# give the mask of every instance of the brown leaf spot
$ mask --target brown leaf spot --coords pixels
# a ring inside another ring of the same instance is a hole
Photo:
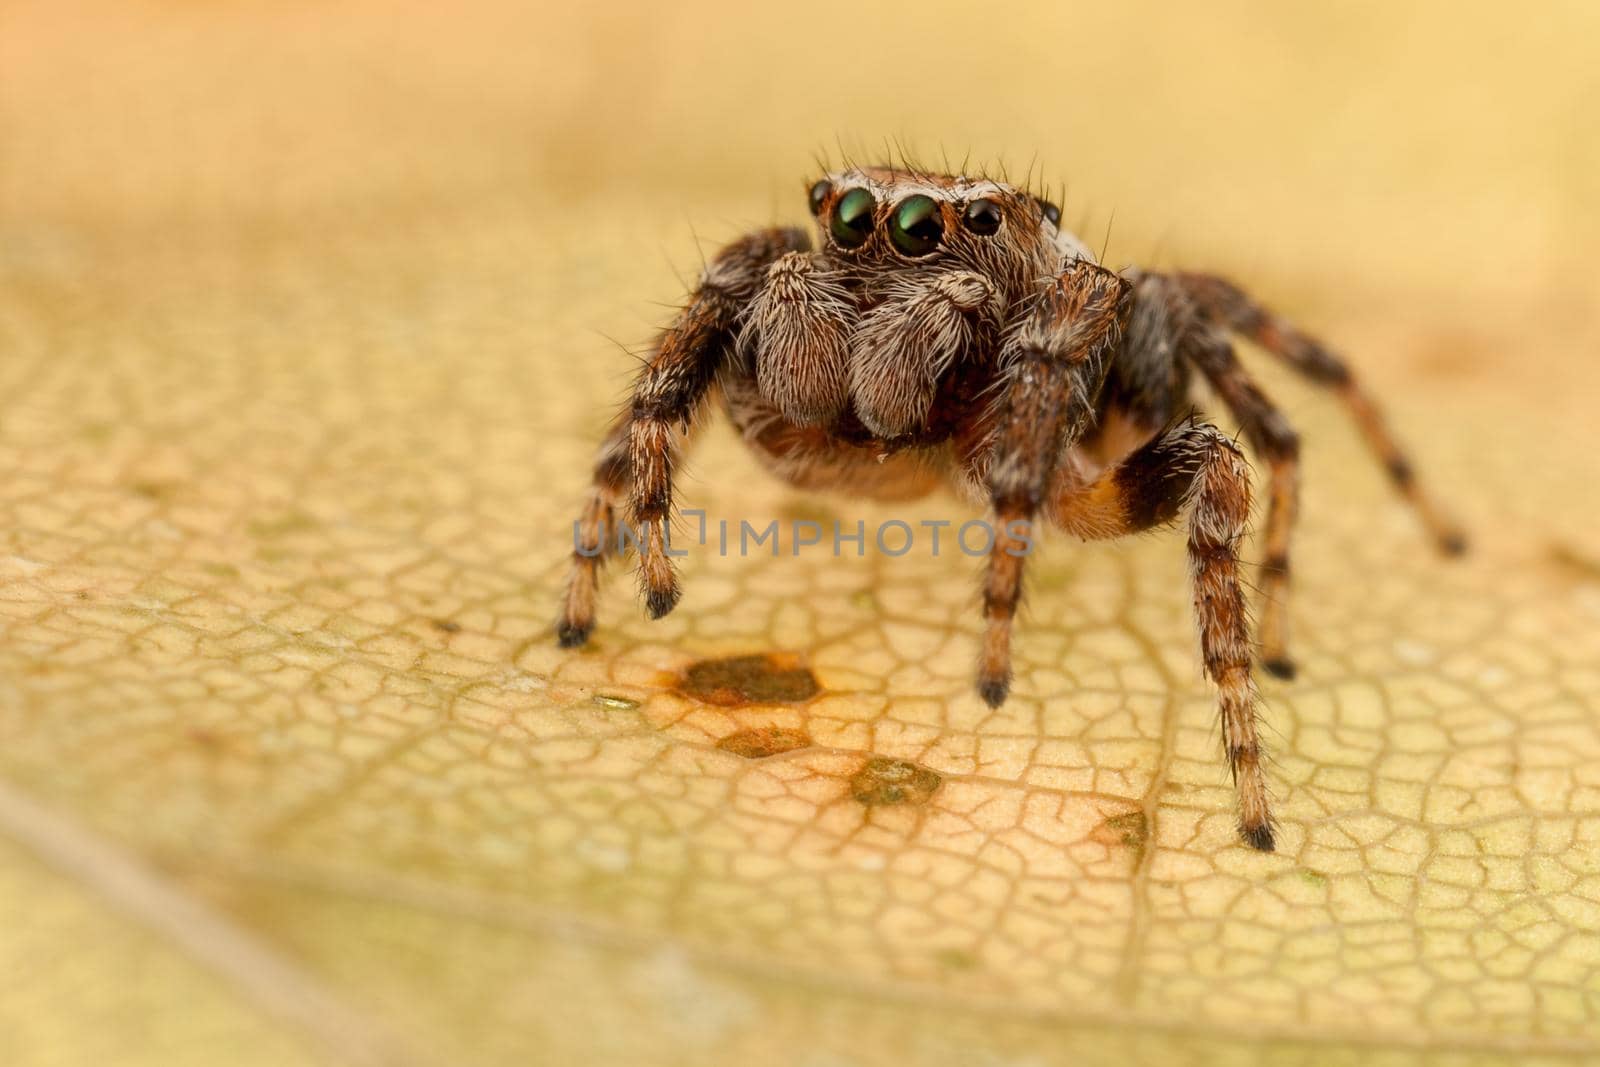
[[[317,528],[317,521],[307,513],[296,510],[291,510],[280,514],[252,519],[246,525],[246,530],[250,536],[261,539],[275,539],[315,529]]]
[[[445,619],[434,619],[430,621],[434,628],[442,632],[449,634],[459,633],[462,628],[459,623]]]
[[[716,747],[747,759],[759,759],[807,747],[813,743],[809,735],[802,730],[772,726],[741,730],[717,741]]]
[[[1429,377],[1444,379],[1456,379],[1481,372],[1495,365],[1496,348],[1491,340],[1477,334],[1454,330],[1439,332],[1421,340],[1414,350],[1414,364],[1418,372]]]
[[[1557,542],[1549,547],[1549,558],[1559,567],[1569,572],[1591,579],[1600,578],[1600,560],[1569,544]]]
[[[689,666],[681,679],[680,688],[684,693],[706,702],[726,706],[735,706],[754,703],[789,703],[806,701],[821,691],[812,672],[791,654],[768,653],[698,661]]]
[[[1090,834],[1091,840],[1111,848],[1124,847],[1130,849],[1136,865],[1142,857],[1148,843],[1149,829],[1147,816],[1143,810],[1134,810],[1105,818]]]
[[[784,518],[796,521],[816,523],[825,527],[836,521],[837,517],[833,510],[820,503],[802,498],[795,498],[785,503],[781,510]]]
[[[883,757],[872,757],[852,778],[849,784],[851,794],[855,800],[868,807],[925,803],[942,783],[941,775],[914,762]]]
[[[222,741],[218,733],[203,727],[191,727],[186,731],[190,740],[200,747],[209,750],[214,750],[221,747]]]
[[[935,961],[945,968],[962,971],[971,970],[978,966],[979,960],[977,956],[969,950],[958,948],[945,948],[937,950],[934,954]]]
[[[140,481],[129,484],[130,491],[137,495],[150,500],[160,500],[168,497],[174,487],[169,483],[154,481]]]

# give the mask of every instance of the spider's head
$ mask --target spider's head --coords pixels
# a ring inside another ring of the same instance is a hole
[[[902,264],[909,267],[944,264],[978,270],[988,275],[1009,274],[1030,278],[1052,273],[1062,258],[1093,258],[1077,237],[1060,228],[1060,210],[1056,205],[1002,182],[878,167],[842,171],[826,176],[810,187],[809,200],[826,248],[844,261],[883,270]]]

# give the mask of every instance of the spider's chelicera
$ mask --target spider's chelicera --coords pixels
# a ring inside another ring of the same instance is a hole
[[[1269,499],[1262,568],[1261,659],[1269,672],[1292,675],[1288,644],[1289,545],[1296,509],[1299,438],[1235,357],[1229,334],[1242,335],[1342,397],[1399,490],[1414,504],[1441,549],[1460,552],[1463,539],[1421,490],[1368,395],[1331,351],[1214,275],[1103,268],[1080,239],[1059,227],[1059,208],[1003,182],[885,168],[849,169],[826,177],[809,188],[822,246],[798,229],[762,229],[718,252],[677,321],[662,333],[600,453],[557,629],[563,646],[582,645],[594,625],[598,573],[619,506],[642,537],[639,572],[644,601],[655,618],[674,608],[680,591],[666,541],[675,467],[695,417],[716,396],[748,446],[773,473],[799,487],[905,500],[944,484],[993,510],[994,539],[983,589],[984,634],[977,673],[978,691],[991,706],[1004,702],[1011,683],[1010,642],[1026,558],[1014,534],[1039,517],[1086,540],[1121,537],[1187,517],[1188,550],[1204,671],[1216,686],[1226,753],[1238,791],[1240,833],[1249,845],[1270,852],[1275,840],[1257,733],[1250,627],[1238,560],[1250,510],[1250,467],[1229,437],[1191,414],[1200,383],[1227,408],[1268,470]]]

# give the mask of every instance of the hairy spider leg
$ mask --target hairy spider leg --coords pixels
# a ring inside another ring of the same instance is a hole
[[[1125,324],[1131,288],[1120,276],[1085,260],[1073,260],[1041,295],[1025,324],[1014,334],[1014,349],[1003,358],[1010,368],[986,472],[996,525],[982,596],[986,623],[978,674],[978,692],[993,707],[1005,700],[1012,676],[1010,645],[1013,622],[1022,591],[1023,568],[1028,540],[1015,532],[1028,527],[1044,503],[1060,458],[1094,421],[1094,405]]]
[[[1395,487],[1417,512],[1440,552],[1456,556],[1466,550],[1467,542],[1462,531],[1417,480],[1413,467],[1392,435],[1376,402],[1360,385],[1345,362],[1318,341],[1249,297],[1235,284],[1214,275],[1186,273],[1175,276],[1208,317],[1254,342],[1311,380],[1334,389],[1349,410],[1370,449],[1382,463]]]
[[[1216,687],[1225,751],[1238,796],[1240,836],[1250,847],[1273,852],[1275,837],[1257,729],[1258,694],[1253,680],[1248,611],[1239,571],[1239,551],[1247,530],[1251,501],[1249,465],[1240,450],[1215,427],[1190,419],[1170,427],[1085,485],[1065,478],[1053,490],[1046,512],[1059,527],[1087,539],[1112,539],[1167,524],[1187,510],[1189,531],[1187,544],[1195,614],[1205,671]]]
[[[580,548],[586,523],[603,520],[626,484],[631,520],[643,539],[639,562],[640,589],[651,617],[659,618],[672,610],[680,595],[675,568],[667,551],[666,525],[671,513],[673,480],[681,431],[692,423],[707,399],[734,341],[738,316],[758,290],[768,266],[787,252],[808,250],[811,242],[803,230],[782,228],[755,231],[723,249],[709,262],[694,293],[673,323],[663,332],[634,384],[631,403],[617,432],[626,438],[604,444],[590,501],[580,519]],[[557,628],[559,640],[568,647],[584,643],[594,623],[594,603],[599,556],[589,557],[575,550],[573,567]],[[625,472],[606,458],[620,446]]]

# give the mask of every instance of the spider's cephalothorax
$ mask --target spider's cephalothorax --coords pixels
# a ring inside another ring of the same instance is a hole
[[[1228,334],[1241,334],[1344,397],[1369,442],[1444,551],[1459,552],[1463,540],[1420,489],[1370,399],[1335,355],[1216,276],[1106,270],[1078,239],[1060,228],[1057,207],[1003,182],[872,167],[831,174],[809,188],[821,248],[799,229],[750,233],[715,255],[678,320],[661,335],[599,456],[557,628],[562,645],[581,645],[593,627],[597,579],[619,504],[642,539],[639,570],[643,596],[653,617],[671,611],[680,594],[665,535],[681,439],[716,392],[747,444],[773,472],[797,486],[905,499],[946,483],[992,509],[994,537],[983,593],[986,628],[978,668],[978,691],[993,706],[1004,701],[1010,684],[1010,638],[1026,553],[1017,532],[1040,516],[1083,539],[1115,538],[1184,517],[1204,670],[1217,688],[1226,754],[1238,789],[1240,833],[1256,849],[1271,850],[1275,842],[1258,742],[1249,620],[1237,561],[1250,510],[1250,466],[1229,438],[1189,413],[1199,380],[1227,407],[1268,469],[1270,494],[1262,565],[1262,663],[1273,674],[1291,676],[1287,615],[1290,537],[1296,508],[1299,437],[1236,360]]]

